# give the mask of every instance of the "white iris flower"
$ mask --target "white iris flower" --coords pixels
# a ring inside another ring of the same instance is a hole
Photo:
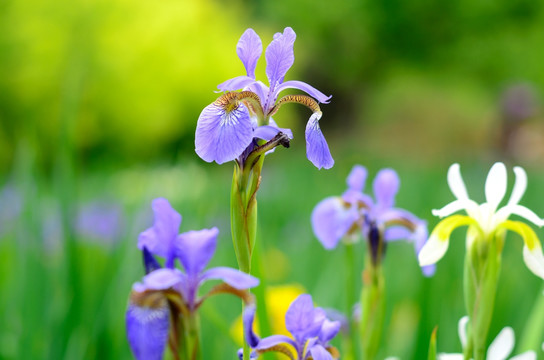
[[[507,186],[507,172],[504,164],[499,162],[493,165],[487,177],[485,185],[485,192],[486,202],[479,204],[469,198],[465,185],[461,176],[459,163],[451,165],[448,172],[448,184],[456,199],[439,210],[433,210],[433,215],[446,218],[435,227],[429,239],[419,254],[419,261],[421,266],[433,264],[442,258],[448,248],[450,235],[453,230],[461,226],[468,226],[467,237],[467,250],[477,238],[492,242],[496,235],[503,233],[508,230],[518,233],[524,240],[523,258],[528,268],[539,277],[544,279],[544,257],[539,239],[533,230],[524,222],[509,220],[510,215],[517,215],[540,227],[544,226],[544,220],[540,218],[531,210],[518,204],[526,190],[527,184],[527,175],[521,167],[513,167],[516,178],[511,197],[505,206],[499,207],[506,194]],[[464,209],[468,215],[452,214]]]

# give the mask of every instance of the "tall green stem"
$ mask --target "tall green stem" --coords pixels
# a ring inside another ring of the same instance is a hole
[[[375,359],[380,343],[385,311],[385,282],[381,265],[379,263],[374,264],[370,256],[367,256],[365,268],[363,275],[363,286],[361,298],[362,314],[361,325],[360,329],[361,333],[362,351],[363,349],[364,359],[369,360]]]
[[[182,354],[182,359],[187,360],[202,360],[202,355],[200,341],[200,320],[199,316],[197,312],[192,312],[187,316],[181,316],[182,325],[184,338],[184,344]]]
[[[359,360],[358,351],[357,330],[354,321],[353,316],[351,316],[352,308],[356,301],[355,282],[356,273],[354,249],[354,244],[348,242],[345,246],[346,276],[346,311],[349,327],[349,337],[345,344],[346,351],[344,355],[346,360]]]
[[[492,317],[501,261],[500,255],[504,241],[504,233],[493,234],[489,239],[477,238],[467,252],[465,263],[464,279],[465,297],[466,308],[470,318],[467,349],[465,349],[465,358],[469,357],[472,347],[472,355],[475,360],[485,360],[487,337]]]

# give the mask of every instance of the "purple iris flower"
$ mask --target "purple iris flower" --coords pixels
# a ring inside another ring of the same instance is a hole
[[[322,115],[318,103],[328,103],[331,98],[308,84],[297,80],[284,81],[285,75],[294,63],[294,44],[297,34],[288,26],[283,33],[276,33],[265,52],[267,64],[266,70],[269,86],[255,79],[255,68],[263,50],[261,39],[253,29],[247,29],[241,37],[237,46],[237,53],[245,67],[247,75],[233,78],[218,85],[219,90],[228,92],[203,110],[197,124],[195,144],[197,154],[207,162],[215,161],[219,164],[238,159],[244,151],[256,138],[268,141],[280,132],[285,133],[291,139],[292,135],[290,129],[280,129],[271,118],[283,104],[293,102],[308,106],[313,112],[307,124],[305,133],[308,159],[318,168],[331,168],[334,162],[326,141],[319,126],[319,121]],[[278,95],[285,89],[298,89],[309,95],[288,95],[278,99]]]
[[[217,267],[205,270],[215,251],[218,232],[217,228],[190,231],[177,235],[182,216],[172,208],[167,200],[160,198],[153,201],[152,206],[155,217],[153,226],[140,234],[138,246],[143,252],[146,269],[150,272],[143,277],[142,281],[134,284],[126,316],[127,336],[136,359],[161,359],[167,343],[171,319],[176,319],[175,314],[189,316],[198,309],[204,299],[212,295],[228,292],[243,297],[242,291],[258,285],[259,279],[232,268],[226,267]],[[218,285],[202,297],[198,296],[200,286],[207,280],[222,280],[222,284]],[[162,269],[152,254],[166,258],[165,267]],[[174,268],[175,259],[179,259],[185,271]]]
[[[255,306],[250,306],[246,308],[243,317],[246,341],[254,351],[252,358],[256,358],[262,353],[270,351],[276,351],[285,354],[292,360],[304,360],[312,358],[315,360],[331,360],[339,358],[338,350],[330,345],[330,341],[334,338],[339,331],[341,326],[340,321],[331,321],[327,318],[324,310],[318,307],[314,307],[311,296],[307,294],[303,294],[296,298],[291,304],[285,315],[285,324],[292,337],[281,335],[274,335],[261,339],[253,332],[252,328],[255,315]]]
[[[354,166],[347,179],[348,188],[341,197],[328,197],[317,204],[312,213],[312,225],[314,233],[326,249],[334,249],[341,239],[356,238],[361,231],[368,241],[372,259],[374,263],[381,261],[387,243],[403,239],[414,242],[416,254],[420,251],[428,237],[427,225],[425,221],[418,218],[406,210],[395,207],[395,198],[400,186],[400,180],[396,172],[391,169],[383,169],[378,172],[373,183],[374,199],[363,192],[367,176],[367,169],[360,165]],[[434,267],[423,267],[424,274],[430,277],[434,272]]]

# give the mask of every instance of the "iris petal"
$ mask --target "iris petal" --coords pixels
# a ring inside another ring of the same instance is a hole
[[[392,169],[382,169],[376,176],[373,183],[373,187],[376,200],[378,206],[382,208],[389,208],[393,206],[395,201],[395,197],[399,189],[400,185],[400,180],[396,172]]]
[[[218,233],[218,229],[214,227],[214,228],[195,231],[190,231],[179,235],[178,238],[176,253],[185,268],[186,272],[189,276],[199,274],[206,266],[212,257],[215,251]]]
[[[329,169],[334,165],[334,161],[332,157],[327,143],[323,135],[319,126],[319,120],[321,116],[321,113],[313,113],[307,124],[305,133],[307,152],[307,158],[319,169],[324,168]]]
[[[316,89],[310,85],[304,82],[295,80],[290,80],[283,83],[275,89],[278,94],[282,91],[286,89],[291,88],[297,89],[303,91],[320,102],[325,104],[329,103],[332,96],[328,96]]]
[[[509,200],[508,205],[518,204],[525,192],[527,187],[527,175],[524,169],[517,166],[513,168],[515,175],[515,182],[514,187],[512,191],[512,194]]]
[[[500,360],[505,360],[509,356],[512,351],[514,347],[515,337],[513,329],[510,327],[504,327],[501,331],[493,341],[490,345],[487,352],[487,359]]]
[[[226,81],[222,83],[217,86],[220,91],[234,91],[242,89],[246,87],[250,86],[256,82],[255,79],[248,76],[239,76],[234,78],[233,78]]]
[[[202,281],[209,280],[223,280],[224,282],[237,289],[242,290],[254,287],[258,285],[260,280],[239,270],[227,267],[214,267],[216,268],[209,269],[202,274],[201,279]]]
[[[134,355],[137,360],[159,360],[163,358],[163,354],[168,340],[170,315],[169,308],[165,300],[163,300],[159,307],[138,306],[134,304],[130,304],[126,313],[126,328],[128,340],[131,349]]]
[[[505,166],[503,163],[497,162],[491,168],[487,177],[485,185],[485,191],[486,201],[490,204],[493,211],[497,208],[499,204],[503,199],[505,195],[507,186],[507,171]]]
[[[238,105],[235,109],[228,111],[215,101],[205,108],[200,115],[198,120],[195,137],[195,149],[197,154],[205,161],[210,162],[214,161],[219,164],[236,159],[247,147],[251,142],[253,138],[253,129],[250,117],[246,108],[242,105]]]
[[[283,34],[278,33],[274,35],[274,39],[267,48],[265,54],[267,63],[266,72],[271,88],[274,89],[278,83],[282,83],[286,73],[294,63],[294,53],[293,48],[296,37],[295,32],[289,27],[284,29]]]
[[[360,217],[356,209],[346,206],[342,199],[337,197],[328,197],[317,204],[312,213],[311,219],[312,223],[312,227],[315,235],[325,248],[329,250],[335,248],[339,242],[357,222]]]
[[[457,163],[453,163],[450,167],[448,171],[447,178],[448,184],[452,192],[456,198],[460,200],[464,199],[468,199],[468,194],[460,172],[460,165]]]
[[[262,43],[260,38],[253,29],[249,28],[243,33],[238,43],[236,51],[240,59],[243,63],[246,69],[248,77],[255,78],[255,70],[257,62],[260,57],[262,53]]]
[[[348,176],[347,180],[347,184],[350,189],[356,191],[362,191],[364,187],[368,173],[367,169],[361,165],[355,165]]]
[[[334,360],[331,354],[324,348],[320,345],[314,345],[310,350],[311,355],[314,360]]]

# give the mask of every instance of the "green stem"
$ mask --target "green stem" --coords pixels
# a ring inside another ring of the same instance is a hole
[[[348,242],[345,246],[346,274],[346,311],[349,328],[349,336],[345,344],[346,348],[345,356],[346,360],[358,360],[357,331],[352,314],[352,308],[356,301],[355,282],[355,276],[356,272],[354,248],[354,244]]]
[[[202,360],[202,355],[200,343],[200,321],[199,316],[197,312],[191,312],[189,316],[181,316],[183,324],[184,338],[184,349],[185,351],[184,358],[188,360]]]
[[[363,286],[361,298],[362,313],[361,326],[361,340],[364,359],[369,360],[375,359],[379,347],[383,325],[385,309],[385,288],[383,272],[380,264],[373,264],[371,257],[367,256],[365,268],[363,275]]]

